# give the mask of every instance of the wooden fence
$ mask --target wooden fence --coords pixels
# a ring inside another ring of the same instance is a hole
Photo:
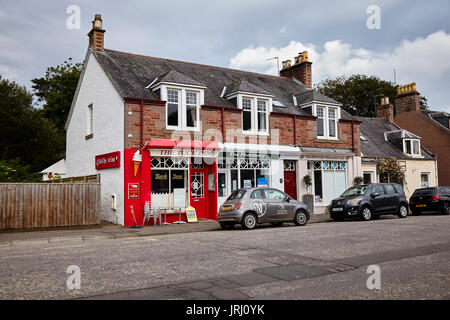
[[[76,177],[57,179],[52,180],[44,181],[44,183],[91,183],[100,183],[100,176],[101,175],[97,174],[96,175],[92,175]]]
[[[70,184],[66,183],[57,184],[51,183],[41,183],[37,184],[31,183],[0,183],[0,230],[27,229],[95,225],[100,223],[100,196],[101,188],[99,183],[89,183],[85,184],[77,183]]]

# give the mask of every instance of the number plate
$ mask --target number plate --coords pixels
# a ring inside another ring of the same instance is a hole
[[[416,205],[416,207],[425,207],[428,205],[424,204],[420,204]]]
[[[223,211],[227,211],[232,210],[232,206],[228,205],[229,206],[224,206],[223,209]]]
[[[332,211],[343,211],[343,208],[333,208]]]

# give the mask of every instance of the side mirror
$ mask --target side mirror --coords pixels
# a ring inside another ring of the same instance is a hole
[[[369,196],[371,196],[371,198],[375,198],[379,196],[381,194],[377,193],[373,193]]]
[[[290,202],[290,198],[288,197],[286,197],[285,200],[286,202]]]

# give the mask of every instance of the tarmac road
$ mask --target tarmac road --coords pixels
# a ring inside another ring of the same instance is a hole
[[[364,222],[359,221],[329,222],[298,227],[291,225],[280,227],[262,227],[252,231],[241,230],[219,231],[113,239],[94,239],[90,241],[63,238],[59,241],[26,242],[22,245],[0,246],[0,299],[212,299],[303,299],[450,299],[450,216],[430,215],[404,219],[392,218],[382,218],[376,221]],[[66,269],[73,264],[81,269],[80,290],[67,290],[66,280],[69,276]],[[380,289],[368,290],[367,283],[369,276],[367,269],[369,265],[377,265],[380,271]]]

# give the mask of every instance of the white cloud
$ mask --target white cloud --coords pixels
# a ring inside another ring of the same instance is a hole
[[[282,34],[286,34],[287,30],[287,26],[285,25],[278,31]]]
[[[280,61],[294,58],[300,52],[305,50],[309,51],[309,58],[313,63],[313,82],[316,83],[327,78],[355,74],[375,75],[385,80],[394,81],[393,73],[394,67],[397,75],[397,83],[402,84],[416,82],[419,91],[429,99],[429,105],[449,110],[450,106],[450,93],[445,90],[450,80],[450,35],[441,30],[431,34],[424,38],[419,37],[413,40],[404,40],[394,49],[387,51],[368,50],[363,48],[352,48],[351,44],[339,40],[329,41],[325,43],[322,50],[318,50],[314,45],[292,41],[286,46],[281,48],[251,47],[241,50],[230,62],[230,67],[270,74],[277,74],[277,69],[273,61],[266,61],[266,59],[276,56],[280,57]],[[442,83],[447,83],[444,87]]]

